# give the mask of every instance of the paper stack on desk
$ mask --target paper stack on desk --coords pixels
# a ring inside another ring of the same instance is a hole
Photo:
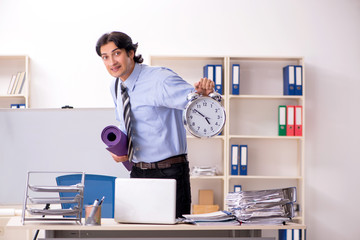
[[[238,218],[242,223],[261,224],[283,224],[291,220],[294,215],[293,203],[296,202],[296,188],[294,187],[289,188],[254,191],[245,191],[233,193],[229,193],[226,198],[226,203],[228,206],[228,210]]]
[[[198,214],[194,214],[182,215],[185,219],[181,222],[186,223],[190,223],[198,225],[240,225],[240,223],[237,219],[232,213],[225,211],[215,211],[217,212]]]

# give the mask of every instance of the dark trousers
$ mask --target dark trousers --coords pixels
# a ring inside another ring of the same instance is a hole
[[[180,217],[184,214],[190,214],[191,206],[191,194],[189,170],[189,162],[180,163],[172,164],[171,167],[163,169],[143,169],[133,166],[130,176],[132,178],[156,178],[175,179],[177,183],[176,200],[176,218]],[[143,200],[146,201],[146,198]]]

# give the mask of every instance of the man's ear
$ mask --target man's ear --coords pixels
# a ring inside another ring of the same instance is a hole
[[[133,59],[135,55],[134,50],[130,50],[128,53],[128,56],[132,59]]]

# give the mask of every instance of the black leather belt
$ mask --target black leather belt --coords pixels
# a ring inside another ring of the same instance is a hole
[[[168,158],[164,160],[152,163],[147,163],[143,162],[135,163],[134,166],[143,169],[163,169],[171,167],[172,164],[181,163],[187,162],[187,155],[185,154],[181,155],[180,155]]]

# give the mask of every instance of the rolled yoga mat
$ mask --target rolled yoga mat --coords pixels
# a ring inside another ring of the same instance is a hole
[[[111,125],[104,128],[101,134],[102,141],[108,146],[106,149],[111,152],[118,156],[128,155],[128,142],[127,137],[120,129],[115,126]],[[133,163],[132,163],[127,160],[128,161],[122,162],[125,167],[129,171],[132,169]]]

